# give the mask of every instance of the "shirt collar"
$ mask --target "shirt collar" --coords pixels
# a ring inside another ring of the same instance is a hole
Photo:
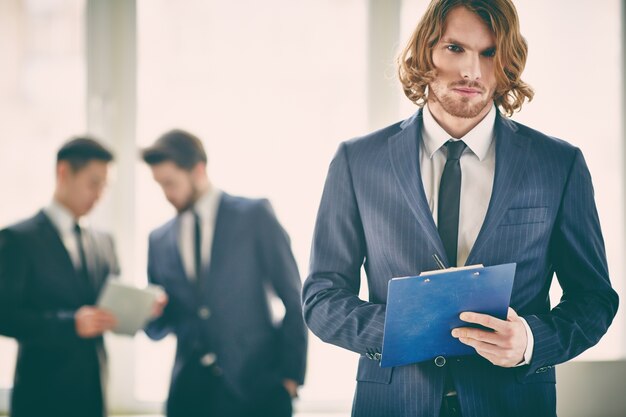
[[[496,116],[496,108],[493,104],[488,114],[471,130],[463,138],[451,138],[456,140],[462,139],[470,150],[482,161],[486,157],[494,136],[494,128]],[[423,111],[423,117],[422,138],[424,147],[430,159],[451,137],[436,121],[426,105]]]
[[[193,210],[202,218],[205,213],[210,213],[216,207],[222,192],[221,190],[213,186],[211,186],[203,195],[198,198],[193,207]]]
[[[64,232],[73,231],[75,224],[78,223],[82,227],[86,227],[84,219],[75,219],[70,210],[54,198],[45,209],[45,212],[58,230]]]

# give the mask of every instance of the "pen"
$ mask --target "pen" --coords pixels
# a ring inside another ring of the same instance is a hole
[[[440,270],[441,269],[446,269],[445,266],[441,260],[436,253],[432,255],[436,263]]]

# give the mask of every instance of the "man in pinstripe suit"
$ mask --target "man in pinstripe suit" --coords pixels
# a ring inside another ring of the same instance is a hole
[[[353,416],[366,417],[412,416],[518,417],[556,416],[555,365],[567,361],[598,342],[609,326],[617,310],[618,298],[610,284],[602,235],[594,201],[591,178],[580,150],[565,142],[543,134],[506,118],[534,93],[521,79],[528,47],[520,34],[516,9],[510,0],[433,0],[399,60],[399,74],[407,97],[422,108],[409,119],[340,145],[329,170],[317,218],[311,257],[311,270],[303,289],[304,316],[310,329],[323,340],[360,354]],[[469,312],[460,315],[465,322],[482,324],[493,331],[467,327],[452,330],[453,336],[476,349],[476,356],[444,358],[393,368],[379,367],[388,281],[391,277],[413,275],[436,268],[432,254],[438,254],[448,266],[477,264],[492,265],[513,262],[518,264],[507,320]],[[559,304],[551,308],[548,293],[555,272],[564,293]],[[358,298],[361,265],[366,270],[370,301]]]

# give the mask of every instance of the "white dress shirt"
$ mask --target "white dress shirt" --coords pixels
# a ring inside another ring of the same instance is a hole
[[[460,158],[461,174],[461,182],[457,262],[458,267],[464,265],[477,238],[485,219],[492,192],[495,173],[495,151],[494,128],[497,110],[494,104],[490,111],[474,128],[461,138],[452,138],[436,121],[426,105],[423,112],[422,141],[420,147],[420,171],[425,193],[435,224],[437,224],[439,185],[447,157],[447,149],[444,145],[449,140],[463,140],[467,146]],[[530,363],[535,340],[525,319],[521,318],[526,329],[527,339],[527,347],[521,365]]]
[[[203,268],[209,265],[216,220],[221,196],[222,192],[218,189],[211,187],[207,192],[198,199],[192,208],[180,214],[179,248],[185,271],[190,280],[195,281],[197,276],[194,259],[195,229],[193,210],[197,213],[200,219],[201,225],[201,259]]]
[[[447,157],[447,149],[444,145],[449,140],[463,140],[467,146],[460,159],[461,173],[461,184],[459,222],[459,234],[457,256],[457,266],[464,266],[484,221],[491,196],[495,170],[495,143],[493,139],[496,110],[494,105],[481,122],[462,138],[452,138],[434,119],[426,105],[423,112],[423,119],[422,140],[420,148],[420,166],[422,179],[429,206],[436,225],[437,223],[439,185]]]
[[[48,206],[44,208],[44,212],[57,230],[76,270],[81,267],[81,262],[77,239],[74,229],[74,226],[77,222],[83,229],[87,227],[84,219],[75,219],[70,210],[54,199]],[[81,238],[86,258],[90,252],[89,247],[89,239],[86,239],[85,233],[81,233]]]

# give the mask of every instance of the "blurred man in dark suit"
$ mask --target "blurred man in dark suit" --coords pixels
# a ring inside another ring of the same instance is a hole
[[[146,332],[152,339],[159,339],[172,332],[178,337],[178,345],[167,407],[167,417],[221,417],[288,416],[292,415],[291,398],[296,396],[298,386],[303,383],[306,358],[306,331],[299,302],[301,284],[296,264],[291,251],[288,236],[278,222],[268,201],[231,196],[213,186],[209,181],[206,170],[207,157],[199,139],[185,131],[175,130],[160,137],[153,146],[143,151],[143,158],[150,166],[154,179],[162,188],[166,198],[178,212],[177,216],[150,234],[148,272],[150,281],[164,287],[170,300],[162,316],[147,327]],[[274,322],[269,301],[270,294],[277,296],[285,307],[285,317],[278,323]]]
[[[99,292],[108,276],[120,273],[111,236],[94,231],[86,225],[84,218],[91,210],[100,197],[106,183],[108,166],[114,156],[94,139],[83,137],[70,140],[58,151],[56,167],[56,186],[52,202],[32,217],[0,231],[0,334],[15,338],[20,345],[11,400],[11,417],[102,417],[106,415],[104,394],[106,359],[102,334],[116,325],[116,318],[108,312],[94,306]]]

